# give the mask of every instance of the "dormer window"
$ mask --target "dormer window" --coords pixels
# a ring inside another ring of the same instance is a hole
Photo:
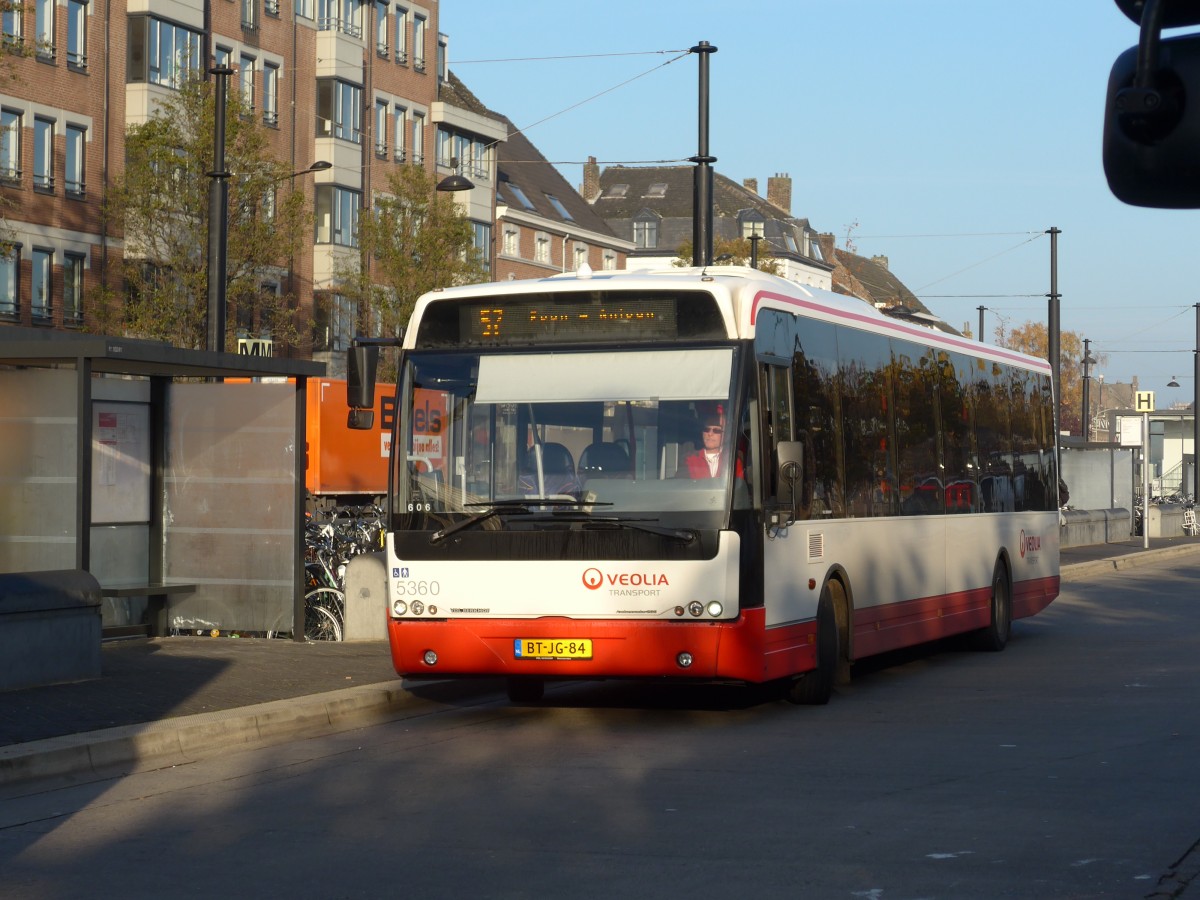
[[[660,217],[652,211],[643,209],[633,220],[633,241],[637,249],[654,249],[658,247]]]
[[[507,186],[509,191],[516,200],[527,210],[533,211],[535,208],[527,196],[519,186],[511,182],[507,182]]]
[[[741,238],[747,239],[753,236],[765,237],[765,215],[753,209],[744,209],[739,212],[738,217]]]
[[[545,194],[547,200],[558,214],[566,221],[573,221],[573,217],[559,199],[553,195]]]

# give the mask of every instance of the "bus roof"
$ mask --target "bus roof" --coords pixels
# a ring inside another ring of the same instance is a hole
[[[594,272],[588,268],[537,279],[501,281],[434,290],[418,298],[404,341],[405,349],[412,349],[425,311],[430,304],[520,295],[553,294],[574,291],[707,291],[715,297],[725,319],[729,339],[752,339],[760,310],[777,309],[847,326],[921,342],[940,349],[982,357],[1051,374],[1048,361],[1016,351],[887,316],[859,298],[800,284],[745,266],[706,266]]]

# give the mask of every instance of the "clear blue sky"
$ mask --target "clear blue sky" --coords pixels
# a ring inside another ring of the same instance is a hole
[[[1137,43],[1137,29],[1110,0],[749,0],[735,4],[705,0],[614,0],[592,5],[526,0],[499,7],[481,0],[442,0],[441,28],[450,38],[450,66],[485,104],[511,118],[576,187],[582,180],[581,162],[591,155],[608,162],[681,161],[697,153],[697,56],[614,54],[684,50],[705,39],[719,49],[711,59],[710,147],[718,172],[739,182],[784,173],[793,178],[793,212],[865,255],[886,254],[893,272],[937,314],[958,328],[978,329],[978,306],[986,305],[985,339],[992,341],[999,320],[1013,326],[1046,319],[1050,276],[1050,226],[1059,227],[1058,272],[1062,329],[1092,340],[1092,352],[1108,357],[1092,374],[1154,390],[1158,407],[1193,399],[1200,211],[1145,210],[1119,203],[1108,190],[1101,162],[1101,135],[1107,77],[1117,55]],[[524,60],[614,53],[588,58]],[[1174,374],[1182,387],[1165,387]]]

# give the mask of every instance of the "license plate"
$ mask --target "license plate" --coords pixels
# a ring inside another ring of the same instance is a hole
[[[592,639],[514,639],[514,654],[516,659],[550,660],[567,659],[591,659],[593,654]]]

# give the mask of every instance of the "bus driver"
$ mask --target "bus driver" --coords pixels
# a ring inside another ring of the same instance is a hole
[[[719,404],[716,408],[702,417],[701,438],[702,448],[686,456],[685,461],[688,474],[692,479],[713,478],[724,474],[725,469],[722,445],[724,439],[725,419],[723,408]],[[743,466],[740,455],[735,461],[735,475],[739,478],[743,477]]]

